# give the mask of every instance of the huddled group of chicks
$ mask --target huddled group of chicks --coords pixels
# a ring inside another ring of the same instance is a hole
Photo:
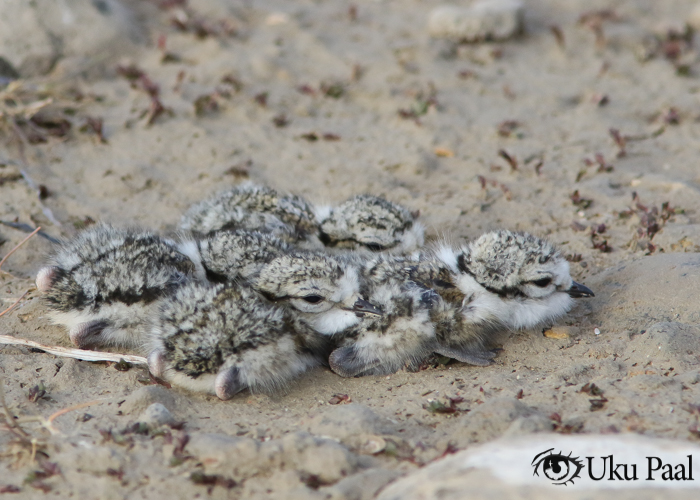
[[[148,231],[97,224],[58,246],[36,279],[38,289],[42,291],[53,322],[67,327],[71,341],[80,348],[127,346],[145,353],[151,374],[175,385],[227,399],[244,389],[272,391],[315,365],[327,365],[342,377],[392,373],[402,368],[417,369],[433,352],[478,366],[490,365],[495,355],[490,342],[498,331],[536,327],[564,315],[572,306],[572,298],[592,296],[591,290],[571,280],[567,260],[549,243],[531,235],[503,230],[487,233],[465,245],[438,244],[423,249],[423,227],[410,210],[377,196],[358,195],[335,207],[316,207],[299,197],[246,183],[193,206],[183,215],[177,236],[169,239]]]

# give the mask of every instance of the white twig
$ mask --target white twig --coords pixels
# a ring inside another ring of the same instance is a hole
[[[39,349],[51,354],[58,356],[90,361],[107,361],[118,362],[121,360],[134,364],[147,364],[147,359],[141,356],[113,353],[69,348],[58,346],[48,346],[28,340],[6,335],[0,335],[0,344],[15,345],[19,345]]]

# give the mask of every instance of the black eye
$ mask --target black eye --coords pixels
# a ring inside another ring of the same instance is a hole
[[[532,284],[542,288],[546,287],[550,285],[552,281],[552,279],[548,277],[549,278],[543,278],[536,281],[533,281]]]
[[[324,299],[320,296],[316,295],[310,295],[308,296],[302,297],[307,303],[315,304],[320,302]]]

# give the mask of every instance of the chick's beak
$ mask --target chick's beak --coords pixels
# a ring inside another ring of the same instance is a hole
[[[355,313],[359,315],[365,313],[367,313],[381,316],[383,313],[381,310],[369,302],[362,299],[358,299],[354,304],[351,310],[355,312]]]
[[[590,297],[594,297],[594,292],[585,286],[576,282],[572,282],[572,286],[570,288],[567,292],[571,297],[575,298]]]

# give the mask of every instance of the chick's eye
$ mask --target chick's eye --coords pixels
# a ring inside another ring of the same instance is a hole
[[[535,285],[542,288],[549,286],[553,279],[549,278],[543,278],[532,282]]]
[[[308,296],[302,297],[307,303],[315,304],[320,302],[324,299],[320,296],[316,295],[310,295]]]

